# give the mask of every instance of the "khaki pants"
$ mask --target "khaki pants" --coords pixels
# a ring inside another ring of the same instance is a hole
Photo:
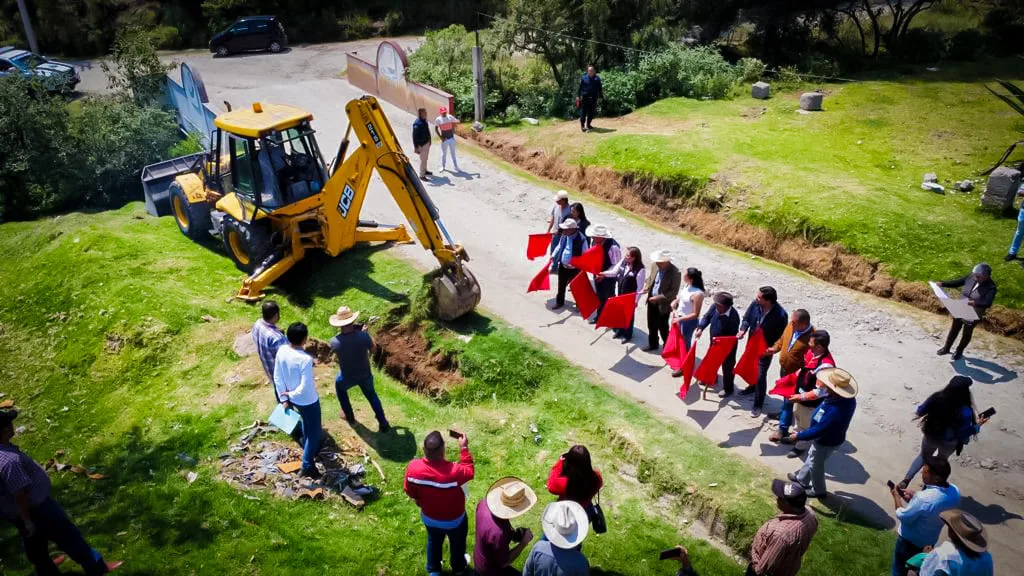
[[[415,148],[415,152],[419,155],[420,160],[419,173],[419,177],[422,178],[426,176],[429,154],[431,145],[428,142],[428,144],[421,146]]]
[[[808,430],[812,424],[812,416],[817,407],[810,407],[797,403],[794,406],[794,417],[795,429],[798,431]],[[806,449],[808,443],[804,442],[798,442],[796,447],[800,449]]]

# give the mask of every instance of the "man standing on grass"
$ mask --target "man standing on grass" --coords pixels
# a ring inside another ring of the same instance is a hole
[[[275,400],[280,403],[274,383],[274,375],[275,359],[279,348],[287,343],[287,339],[283,332],[276,325],[280,318],[280,312],[278,304],[272,300],[266,300],[261,306],[262,318],[257,320],[252,327],[251,333],[261,364],[271,383],[275,394]]]
[[[944,288],[962,288],[962,295],[974,309],[979,319],[975,321],[967,321],[954,317],[944,346],[937,351],[938,355],[949,354],[959,334],[963,329],[963,335],[952,357],[954,361],[961,359],[963,353],[972,338],[974,327],[980,322],[988,308],[992,307],[997,291],[997,286],[991,278],[992,269],[989,264],[982,262],[974,267],[971,274],[958,279],[940,282],[939,285]]]
[[[958,507],[960,500],[959,488],[947,481],[952,471],[948,460],[927,456],[923,467],[922,476],[924,488],[917,492],[907,489],[901,490],[896,485],[890,490],[896,510],[896,515],[899,525],[891,572],[892,576],[907,576],[907,561],[927,548],[934,546],[942,532],[943,524],[941,513]]]
[[[770,346],[780,338],[785,330],[788,322],[788,312],[777,303],[778,298],[776,290],[770,286],[764,286],[759,289],[755,298],[747,308],[743,317],[738,338],[742,339],[750,329],[762,331],[766,345]],[[749,386],[740,392],[741,395],[755,394],[751,417],[760,417],[767,392],[767,374],[772,362],[772,353],[765,352],[759,361],[759,367],[757,380],[755,386]]]
[[[295,409],[301,417],[303,453],[300,474],[306,477],[319,478],[320,474],[315,465],[315,460],[320,448],[322,428],[319,397],[315,385],[313,370],[313,359],[303,350],[308,337],[308,329],[304,323],[293,323],[288,327],[287,336],[289,345],[280,348],[276,357],[274,380],[280,402],[287,409]]]
[[[369,357],[374,345],[372,339],[364,326],[354,324],[360,314],[343,305],[329,319],[329,324],[339,329],[339,334],[332,338],[329,344],[339,363],[339,373],[336,379],[335,386],[341,409],[342,417],[351,424],[355,422],[355,416],[347,391],[354,386],[359,387],[368,401],[378,422],[380,432],[384,433],[390,430],[390,426],[385,416],[382,405],[375,390]]]
[[[586,72],[582,77],[579,85],[576,103],[580,110],[580,119],[581,131],[586,132],[592,129],[592,121],[596,115],[596,108],[598,99],[603,98],[603,89],[601,79],[596,73],[594,66],[589,66]]]
[[[1017,259],[1019,251],[1024,241],[1024,202],[1022,200],[1018,214],[1017,227],[1008,252],[1004,259],[1007,262]],[[1018,191],[1018,196],[1024,197],[1024,185]]]
[[[439,111],[439,115],[435,120],[435,131],[441,140],[442,156],[442,171],[446,170],[447,158],[450,153],[452,162],[456,172],[462,172],[457,160],[455,148],[455,125],[460,123],[459,119],[448,113],[447,107],[440,107]]]
[[[90,546],[59,504],[51,496],[51,483],[46,471],[11,442],[15,434],[13,422],[18,415],[17,410],[0,411],[0,511],[5,519],[15,526],[22,539],[26,556],[34,567],[36,576],[58,576],[62,573],[56,566],[65,559],[59,556],[56,561],[49,556],[48,545],[51,541],[73,560],[82,566],[86,576],[98,576],[118,568],[122,562],[106,562],[99,553]]]
[[[414,146],[414,150],[418,155],[420,160],[418,176],[422,179],[427,179],[432,173],[427,170],[430,149],[432,138],[427,118],[427,112],[425,108],[418,108],[418,118],[414,121],[412,129],[412,137]]]
[[[737,336],[740,324],[739,316],[733,305],[734,301],[733,296],[727,292],[718,292],[713,299],[714,303],[702,318],[694,334],[693,345],[697,343],[704,329],[710,327],[711,339],[719,337]],[[719,398],[726,398],[732,395],[734,391],[734,370],[736,358],[736,350],[735,345],[721,365],[723,389],[718,393]]]
[[[473,561],[476,576],[520,576],[521,572],[512,566],[533,539],[533,532],[528,528],[513,528],[510,521],[528,512],[537,503],[537,497],[533,490],[517,477],[507,477],[499,480],[490,487],[485,497],[478,504],[475,517],[475,545],[473,555]]]
[[[440,432],[432,430],[424,439],[424,457],[410,462],[407,467],[404,483],[404,491],[421,508],[421,518],[427,530],[427,571],[430,576],[440,576],[444,541],[448,537],[450,552],[450,567],[455,575],[463,575],[467,571],[466,543],[468,531],[468,522],[466,512],[466,493],[462,486],[474,478],[475,472],[473,459],[468,449],[468,439],[465,434],[457,432],[460,457],[458,462],[448,462],[445,457],[445,445]]]
[[[755,536],[751,548],[750,555],[751,561],[747,567],[746,576],[796,576],[801,566],[802,558],[809,546],[816,532],[818,524],[815,514],[806,506],[807,495],[803,487],[797,483],[788,483],[781,480],[774,480],[771,487],[780,513],[760,527]]]

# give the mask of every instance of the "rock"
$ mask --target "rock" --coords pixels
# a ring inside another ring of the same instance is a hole
[[[974,182],[970,179],[961,181],[957,185],[957,189],[962,192],[970,192],[974,190],[975,186]]]
[[[768,83],[761,81],[752,84],[752,97],[756,99],[768,99],[770,96],[770,86]]]
[[[234,342],[233,347],[234,352],[241,357],[246,357],[255,354],[257,351],[255,343],[250,333],[244,333],[237,336]]]
[[[822,106],[824,94],[820,92],[808,92],[810,93],[805,93],[800,96],[800,109],[807,111],[818,111],[822,110]]]
[[[997,467],[997,462],[993,459],[989,458],[985,458],[980,462],[979,466],[984,469],[993,469]]]
[[[932,191],[937,193],[944,194],[945,188],[941,185],[937,183],[933,182],[924,182],[920,185],[922,189],[928,191]]]
[[[1007,167],[998,167],[991,173],[987,182],[986,189],[981,198],[981,202],[983,206],[1000,210],[1009,209],[1021,184],[1021,171]]]
[[[923,182],[928,183],[938,183],[938,177],[936,173],[926,173],[923,178]]]
[[[531,125],[538,125],[540,121],[536,119],[531,117],[524,117],[526,118],[522,118],[522,121],[527,123]]]

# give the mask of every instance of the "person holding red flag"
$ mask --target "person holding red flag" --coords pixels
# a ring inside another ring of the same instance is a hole
[[[625,256],[612,268],[602,273],[602,277],[612,280],[615,284],[616,291],[618,296],[635,293],[635,301],[638,305],[640,298],[639,287],[645,285],[645,270],[641,252],[638,247],[632,246],[627,248]],[[631,341],[633,334],[633,329],[635,318],[635,307],[628,328],[615,328],[614,333],[614,338],[621,339],[625,342]]]
[[[596,292],[600,302],[598,309],[589,323],[595,324],[608,299],[616,295],[616,282],[614,276],[607,276],[603,273],[617,268],[622,260],[622,252],[619,243],[611,236],[610,229],[602,224],[593,224],[589,237],[593,246],[601,248],[603,260],[600,274],[596,275],[595,280]]]
[[[589,246],[587,239],[579,230],[575,220],[567,218],[559,226],[561,233],[558,238],[558,242],[552,253],[552,264],[557,267],[558,281],[555,304],[551,309],[556,310],[562,308],[565,304],[565,293],[568,285],[578,274],[580,270],[570,263],[572,258],[580,256]]]
[[[697,329],[694,334],[694,346],[700,338],[704,330],[710,326],[711,338],[736,336],[739,332],[740,322],[739,314],[733,306],[733,296],[727,292],[719,292],[713,298],[714,304],[702,318]],[[734,375],[733,370],[736,359],[736,351],[734,346],[724,360],[721,367],[723,388],[718,394],[719,398],[726,398],[732,395],[734,391]]]
[[[699,323],[705,296],[705,288],[701,271],[693,267],[688,267],[683,275],[684,288],[681,290],[682,294],[672,302],[673,316],[671,320],[678,323],[683,346],[682,350],[684,354],[690,349],[693,334]],[[672,377],[682,377],[682,370],[673,370]]]
[[[761,330],[765,343],[776,343],[785,330],[788,322],[788,314],[784,308],[778,304],[777,291],[771,286],[764,286],[759,288],[756,297],[747,308],[743,317],[738,338],[742,339],[749,330]],[[755,418],[760,417],[767,391],[767,372],[771,365],[773,355],[765,351],[758,362],[758,373],[755,385],[746,388],[740,391],[741,395],[755,394],[751,417]]]
[[[658,250],[651,254],[651,259],[654,263],[646,279],[643,290],[647,297],[647,314],[649,338],[648,346],[644,351],[651,352],[656,352],[660,349],[659,334],[662,341],[667,341],[669,333],[669,321],[672,301],[677,297],[681,282],[681,274],[679,270],[672,262],[672,254],[666,250]]]
[[[809,344],[810,348],[806,352],[804,358],[804,366],[795,374],[796,388],[794,393],[787,396],[785,400],[795,414],[798,428],[805,428],[809,426],[812,413],[823,401],[829,389],[817,386],[816,374],[823,369],[836,367],[836,363],[830,351],[830,334],[824,330],[817,330],[811,333]],[[785,422],[785,429],[780,418],[780,429],[768,438],[773,442],[780,442],[788,433],[789,421]],[[798,444],[786,455],[791,458],[799,457],[807,449],[804,445]]]
[[[550,242],[550,251],[553,252],[561,235],[560,224],[570,217],[571,212],[568,192],[564,190],[559,190],[553,198],[554,204],[550,210],[548,223],[546,232],[553,234]],[[552,261],[551,268],[551,273],[557,272],[557,265]]]

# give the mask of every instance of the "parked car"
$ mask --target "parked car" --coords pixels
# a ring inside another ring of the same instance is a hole
[[[72,92],[80,81],[79,73],[73,65],[51,60],[37,54],[10,46],[0,47],[0,77],[19,76],[40,80],[48,92]]]
[[[215,35],[210,41],[209,48],[216,56],[226,56],[232,53],[266,50],[276,54],[288,46],[288,38],[283,26],[276,16],[254,16],[240,18],[223,31]]]

